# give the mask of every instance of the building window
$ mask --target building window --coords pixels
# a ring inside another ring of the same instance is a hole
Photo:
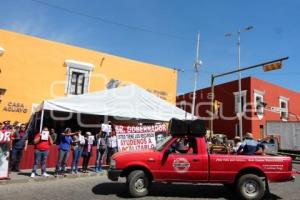
[[[255,90],[254,93],[254,101],[255,111],[256,113],[259,117],[263,115],[264,113],[264,105],[265,107],[264,98],[264,92],[259,91]]]
[[[92,68],[93,70],[93,65],[88,63],[81,62],[72,60],[66,60],[65,63],[67,67],[67,75],[66,90],[65,88],[66,94],[73,95],[78,95],[83,94],[88,92],[89,88],[90,78]]]
[[[287,120],[288,118],[288,98],[282,97],[279,98],[280,115],[280,116],[282,120]]]
[[[71,85],[70,94],[75,95],[83,94],[84,92],[84,75],[86,74],[77,72],[72,72],[71,79]]]
[[[241,112],[244,112],[245,111],[246,103],[246,97],[247,91],[245,90],[243,91],[241,91]],[[235,112],[238,113],[239,109],[238,111],[239,100],[240,100],[239,96],[239,92],[234,92],[233,95],[234,93],[235,103]]]

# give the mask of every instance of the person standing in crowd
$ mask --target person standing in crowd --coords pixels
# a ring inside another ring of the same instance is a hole
[[[107,147],[107,160],[106,158],[107,165],[109,165],[111,160],[112,155],[116,153],[118,151],[117,146],[117,140],[116,133],[114,128],[112,128],[112,131],[108,138]]]
[[[34,156],[34,163],[31,175],[31,178],[33,178],[37,175],[36,171],[40,162],[41,165],[41,176],[46,177],[50,176],[46,173],[46,163],[50,146],[54,143],[53,142],[52,138],[49,133],[49,131],[47,127],[44,127],[42,131],[42,133],[37,133],[35,137],[34,138],[35,149]]]
[[[262,149],[262,154],[264,154],[265,146],[263,144],[259,143],[255,140],[254,139],[252,133],[248,133],[250,132],[246,133],[244,142],[240,145],[237,151],[237,153],[240,153],[244,155],[255,155],[258,150],[261,149]]]
[[[83,149],[85,142],[84,136],[81,135],[81,131],[80,130],[76,132],[79,134],[73,136],[72,141],[73,161],[72,159],[71,173],[73,174],[77,174],[78,172],[78,165]]]
[[[52,139],[54,145],[55,144],[56,144],[57,137],[57,133],[56,133],[54,128],[51,128],[50,131],[50,135]]]
[[[92,155],[92,149],[94,141],[94,137],[91,134],[91,132],[86,132],[85,137],[85,142],[82,153],[83,160],[82,167],[82,171],[83,173],[87,173],[88,166],[90,158]]]
[[[26,129],[25,124],[21,124],[20,128],[16,127],[16,129],[12,132],[11,137],[12,146],[11,147],[11,163],[10,167],[11,171],[14,171],[19,172],[19,165],[23,155],[23,151],[25,151],[27,150],[28,140],[28,136],[26,132]],[[10,129],[13,127],[7,126]]]
[[[103,133],[101,129],[100,131],[101,132],[96,135],[96,145],[97,149],[96,153],[97,153],[96,157],[95,170],[96,173],[102,172],[102,158],[104,154],[107,147],[106,142],[107,141],[106,134],[104,131]]]
[[[4,125],[3,130],[5,130],[9,128],[9,127],[13,127],[10,125],[10,120],[7,120],[3,122]]]
[[[56,176],[60,174],[58,173],[62,173],[64,175],[66,172],[66,166],[68,157],[72,142],[72,136],[78,133],[72,133],[70,128],[66,128],[64,132],[65,133],[62,133],[60,137],[59,152],[56,167],[55,174]]]

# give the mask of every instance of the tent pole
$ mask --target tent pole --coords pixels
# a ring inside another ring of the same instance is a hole
[[[41,114],[40,127],[40,131],[39,131],[41,134],[43,123],[44,113],[44,109],[42,109]]]

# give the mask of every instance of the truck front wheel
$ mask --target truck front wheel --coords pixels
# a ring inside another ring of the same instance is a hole
[[[132,197],[142,197],[147,195],[149,191],[150,180],[149,179],[146,175],[144,171],[140,170],[134,170],[128,175],[127,180],[127,184],[129,192]]]
[[[261,200],[265,193],[265,184],[263,180],[259,176],[252,174],[247,174],[240,177],[237,184],[237,191],[239,195],[242,199],[251,200]]]

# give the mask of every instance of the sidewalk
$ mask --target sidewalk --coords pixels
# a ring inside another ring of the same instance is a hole
[[[39,175],[34,178],[32,178],[30,177],[31,173],[31,169],[23,170],[22,170],[19,172],[11,172],[9,175],[9,179],[1,180],[0,181],[0,185],[12,184],[19,183],[37,182],[50,181],[52,180],[53,181],[68,178],[78,178],[96,176],[102,176],[107,174],[107,170],[105,168],[101,173],[97,173],[93,171],[93,168],[88,168],[88,173],[82,173],[80,172],[77,174],[66,173],[63,177],[63,175],[60,175],[56,177],[54,175],[54,168],[49,168],[48,170],[47,168],[47,173],[51,176],[47,177],[42,177],[39,169],[37,172],[38,174]]]

